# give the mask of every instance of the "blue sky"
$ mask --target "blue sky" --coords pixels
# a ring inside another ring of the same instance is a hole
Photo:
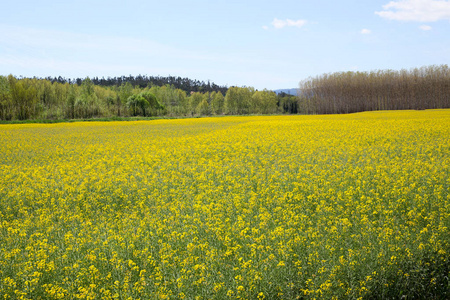
[[[2,2],[0,12],[0,74],[22,76],[102,77],[128,75],[178,76],[207,81],[229,86],[252,86],[258,89],[296,88],[299,82],[312,76],[341,71],[367,71],[381,69],[406,69],[435,64],[448,64],[450,60],[450,1],[422,0],[389,1],[385,0],[364,1],[358,0],[335,1],[329,0],[227,1],[142,1],[138,0],[118,1],[30,1],[17,0]]]

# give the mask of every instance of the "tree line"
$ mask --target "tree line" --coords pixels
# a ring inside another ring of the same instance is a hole
[[[141,88],[154,85],[159,86],[170,85],[177,89],[181,89],[188,93],[192,91],[197,92],[220,92],[225,95],[229,87],[217,85],[213,82],[207,81],[194,80],[189,78],[185,78],[173,76],[152,76],[142,75],[134,76],[130,75],[126,76],[101,78],[95,77],[91,78],[91,80],[95,85],[107,87],[115,86],[119,86],[125,83],[129,83],[133,86],[138,86]],[[83,78],[69,79],[60,76],[58,77],[46,77],[45,79],[53,83],[57,82],[60,83],[68,83],[81,85],[84,79]]]
[[[322,75],[302,81],[299,85],[300,110],[304,113],[325,114],[353,113],[362,111],[385,110],[422,109],[450,108],[450,68],[446,65],[432,66],[397,71],[389,70],[382,70],[367,72],[341,72]]]
[[[18,78],[10,76],[0,76],[0,120],[53,119],[80,119],[104,117],[155,116],[187,116],[237,114],[272,114],[282,112],[293,113],[292,103],[297,101],[295,96],[283,95],[277,95],[272,91],[265,90],[258,91],[250,87],[229,87],[224,95],[221,91],[190,91],[189,93],[170,84],[160,86],[151,84],[143,87],[139,84],[134,85],[129,81],[124,81],[119,85],[98,85],[88,77],[79,83],[60,80],[54,80],[34,78]]]
[[[176,77],[160,77],[136,76],[122,77],[67,80],[61,77],[49,78],[17,78],[13,76],[0,76],[0,120],[53,119],[79,119],[105,117],[154,116],[167,116],[171,117],[186,116],[213,115],[274,114],[278,113],[297,114],[333,114],[377,110],[421,109],[450,108],[450,70],[447,65],[440,65],[397,71],[343,72],[326,74],[302,81],[299,85],[299,94],[294,96],[283,93],[277,95],[272,91],[267,90],[259,91],[251,87],[220,87],[214,84]]]

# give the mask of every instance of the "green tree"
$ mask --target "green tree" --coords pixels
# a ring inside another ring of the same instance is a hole
[[[42,104],[45,109],[51,109],[57,102],[57,100],[55,92],[54,87],[50,81],[48,80],[41,80],[39,84],[39,97]]]
[[[265,90],[261,91],[257,91],[252,95],[252,99],[251,112],[253,113],[272,114],[276,112],[277,110],[277,97],[275,93],[276,92]]]
[[[295,96],[287,94],[282,92],[283,93],[278,94],[277,97],[278,105],[281,112],[290,114],[305,113],[305,107],[299,105],[299,98]]]
[[[68,93],[66,100],[66,117],[71,119],[75,118],[75,105],[77,97],[76,89],[75,85],[70,85]]]
[[[149,102],[140,94],[138,95],[133,95],[129,97],[126,103],[127,107],[132,110],[132,114],[133,116],[137,116],[140,109],[142,111],[144,116],[146,116],[146,109],[149,105]]]
[[[188,109],[188,105],[185,92],[179,89],[175,89],[173,85],[166,84],[166,85],[160,87],[155,85],[151,87],[149,91],[156,96],[159,103],[164,106],[164,110],[160,109],[158,113],[162,113],[172,115],[177,115],[186,114]]]
[[[210,106],[208,102],[206,97],[203,97],[203,99],[198,105],[196,109],[197,114],[202,115],[210,115],[211,113]]]
[[[230,87],[227,92],[224,99],[224,105],[225,113],[233,115],[238,113],[238,104],[239,98],[238,91],[238,87]]]
[[[254,88],[250,87],[230,87],[227,92],[224,99],[225,103],[224,105],[226,114],[247,114],[250,112],[251,102],[251,98],[254,92]]]
[[[132,111],[132,115],[135,116],[142,114],[143,116],[147,116],[149,111],[151,115],[156,115],[158,110],[164,109],[164,106],[160,104],[155,95],[148,91],[145,91],[138,94],[133,95],[129,97],[126,103],[127,107]]]
[[[100,106],[97,95],[95,93],[95,89],[93,83],[88,76],[81,84],[81,93],[77,98],[75,102],[75,111],[77,117],[86,118],[92,117],[100,115]]]
[[[0,119],[3,120],[8,120],[12,118],[11,105],[11,101],[10,88],[8,80],[8,78],[4,76],[0,76]]]
[[[224,111],[224,98],[223,94],[219,91],[220,92],[212,92],[211,95],[211,109],[212,113],[217,114],[222,114]]]
[[[190,111],[191,115],[195,115],[193,114],[198,113],[197,108],[202,101],[204,100],[205,96],[205,95],[199,92],[195,92],[191,94],[189,98],[189,103]]]
[[[116,99],[117,109],[117,115],[120,116],[121,116],[121,110],[124,104],[125,105],[127,102],[128,98],[132,95],[133,95],[133,86],[128,82],[124,83],[121,83],[123,84],[119,87],[118,96]]]
[[[19,120],[23,120],[28,119],[34,116],[36,111],[36,104],[38,103],[37,92],[35,86],[35,80],[30,79],[26,78],[24,79],[18,80],[13,76],[9,74],[8,79],[10,88],[12,104],[16,112],[16,116]]]
[[[158,110],[162,110],[165,108],[158,100],[155,95],[148,91],[143,91],[145,92],[140,93],[140,97],[141,96],[147,101],[148,105],[144,107],[142,105],[141,108],[143,110],[144,116],[146,116],[145,107],[148,107],[151,115],[157,115]]]
[[[189,107],[189,103],[188,98],[185,91],[180,89],[176,89],[178,100],[179,105],[177,110],[175,112],[176,115],[186,115],[188,112]]]

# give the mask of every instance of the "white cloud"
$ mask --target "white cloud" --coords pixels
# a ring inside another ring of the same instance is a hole
[[[263,26],[261,27],[265,30],[268,30],[270,28],[267,26]]]
[[[362,34],[370,34],[371,32],[371,30],[367,29],[363,29],[359,32]]]
[[[434,0],[402,0],[400,1],[392,1],[385,5],[383,5],[383,11],[378,11],[374,13],[380,16],[380,17],[392,20],[405,21],[432,22],[440,20],[450,20],[450,1]]]
[[[308,22],[305,20],[300,20],[302,19],[297,20],[285,19],[287,20],[282,20],[275,18],[271,24],[277,29],[281,29],[285,27],[296,27],[300,28],[306,24]]]
[[[428,25],[423,25],[419,26],[420,29],[426,31],[428,31],[432,29],[432,27]]]

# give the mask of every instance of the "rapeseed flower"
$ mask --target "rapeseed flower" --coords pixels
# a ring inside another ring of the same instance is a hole
[[[7,125],[0,125],[0,296],[4,298],[95,299],[99,298],[226,299],[365,298],[395,290],[400,282],[419,280],[420,262],[429,268],[448,265],[450,246],[450,202],[448,177],[450,162],[450,110],[373,112],[347,115],[232,117],[174,120]],[[442,278],[421,273],[425,284],[438,290]]]

